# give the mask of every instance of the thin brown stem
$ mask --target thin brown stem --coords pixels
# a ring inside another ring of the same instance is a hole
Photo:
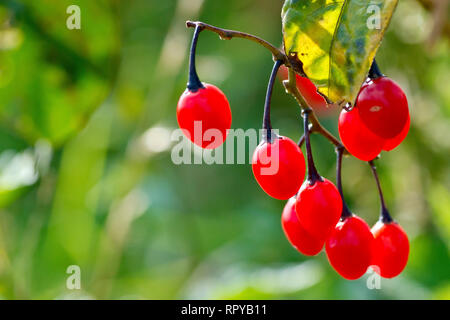
[[[275,60],[279,60],[286,64],[290,64],[286,56],[283,51],[273,45],[265,40],[253,35],[246,33],[238,31],[231,30],[219,28],[199,21],[187,21],[186,24],[187,27],[196,28],[197,26],[210,31],[217,33],[221,39],[225,40],[229,40],[233,38],[241,38],[249,40],[257,43],[261,45],[267,49],[271,52]]]

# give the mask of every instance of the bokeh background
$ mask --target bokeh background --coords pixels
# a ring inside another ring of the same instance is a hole
[[[188,48],[192,32],[183,25],[187,19],[197,19],[219,26],[254,33],[277,45],[281,43],[281,0],[191,0],[75,1],[60,0],[34,1],[2,0],[0,7],[0,297],[6,299],[130,299],[177,299],[181,298],[236,299],[450,299],[450,74],[448,1],[401,0],[377,57],[380,68],[404,88],[409,99],[412,125],[409,135],[400,147],[390,153],[383,153],[378,165],[387,203],[393,216],[406,229],[411,241],[410,260],[404,272],[395,279],[381,281],[381,290],[367,289],[367,275],[356,281],[345,281],[329,266],[324,252],[314,258],[304,258],[289,245],[281,229],[280,217],[284,202],[271,199],[257,186],[249,165],[174,165],[171,160],[171,132],[177,128],[175,111],[177,102],[186,85]],[[201,79],[219,86],[228,96],[233,112],[233,128],[260,128],[266,85],[272,65],[271,55],[256,44],[240,39],[221,41],[215,34],[203,32],[199,42],[197,65]],[[376,187],[367,164],[346,157],[343,170],[344,189],[351,208],[371,225],[377,221],[379,206]],[[302,130],[298,106],[278,82],[274,89],[272,123],[284,135],[298,140]],[[312,136],[313,150],[320,173],[335,181],[335,156],[333,148],[321,136]],[[66,7],[75,3],[81,7],[81,30],[68,30]],[[81,290],[67,290],[68,265],[78,265],[81,269]],[[328,129],[337,134],[337,110],[332,110],[321,119]]]

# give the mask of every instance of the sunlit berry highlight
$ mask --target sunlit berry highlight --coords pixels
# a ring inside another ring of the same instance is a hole
[[[305,160],[302,152],[296,143],[287,137],[279,136],[274,136],[271,142],[264,139],[257,147],[254,152],[252,160],[252,169],[256,180],[263,190],[271,197],[282,200],[287,200],[296,194],[300,187],[305,175]]]
[[[215,86],[210,84],[203,84],[205,88],[200,88],[195,91],[186,90],[179,99],[177,107],[177,119],[180,127],[188,138],[194,143],[202,148],[211,149],[219,147],[226,140],[227,130],[231,128],[232,117],[229,103],[223,92]]]
[[[339,135],[343,144],[350,153],[357,158],[363,161],[369,161],[377,157],[382,150],[386,140],[378,136],[368,129],[361,120],[357,108],[359,107],[354,107],[352,110],[348,111],[344,109],[340,113],[338,125]]]
[[[301,187],[297,196],[295,207],[300,222],[304,229],[313,236],[319,239],[325,239],[333,229],[339,220],[342,210],[342,201],[338,190],[334,184],[327,179],[323,178],[310,185],[310,181],[306,180]]]
[[[409,113],[407,99],[405,94],[398,84],[389,78],[382,76],[367,82],[361,88],[356,100],[355,106],[356,106],[362,121],[367,127],[371,131],[378,136],[387,139],[393,138],[399,134],[403,129],[407,121]]]
[[[291,245],[301,253],[308,256],[313,256],[318,254],[322,249],[324,245],[324,240],[316,238],[312,236],[304,229],[300,223],[295,210],[295,197],[291,197],[288,201],[283,209],[281,221],[283,230],[287,238]]]
[[[328,259],[332,267],[344,278],[350,280],[354,280],[359,278],[366,273],[368,267],[371,265],[374,239],[369,227],[365,221],[357,216],[353,215],[344,219],[338,223],[330,236],[326,241],[325,246]]]
[[[394,222],[385,223],[379,220],[371,230],[374,237],[374,244],[372,264],[375,266],[374,270],[385,278],[392,278],[400,274],[404,269],[408,260],[410,247],[407,235],[403,229],[398,223]]]

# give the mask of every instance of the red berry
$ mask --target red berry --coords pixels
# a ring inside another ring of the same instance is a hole
[[[313,236],[319,239],[325,239],[333,229],[339,220],[342,210],[342,201],[338,190],[334,184],[327,179],[323,178],[323,181],[317,180],[311,186],[308,180],[303,183],[298,193],[295,207],[300,222],[304,229]]]
[[[385,223],[378,221],[372,229],[372,231],[374,238],[374,247],[372,264],[377,267],[375,271],[385,278],[392,278],[401,273],[407,264],[409,253],[409,243],[407,235],[400,225],[395,222]]]
[[[396,137],[386,140],[386,141],[383,147],[383,150],[388,151],[390,151],[397,147],[406,137],[409,131],[410,127],[410,117],[408,114],[408,118],[406,123],[403,129],[400,134],[399,133]]]
[[[210,84],[204,84],[204,88],[200,88],[194,92],[188,89],[183,93],[178,102],[177,109],[177,118],[179,126],[190,140],[202,148],[213,149],[221,145],[226,140],[227,131],[231,126],[232,118],[229,103],[222,91],[215,86]]]
[[[296,75],[296,81],[297,87],[300,92],[306,101],[310,106],[312,108],[316,111],[324,111],[328,110],[327,108],[327,104],[325,100],[317,91],[317,87],[307,78]]]
[[[361,120],[358,112],[356,109],[359,107],[355,107],[350,111],[342,110],[340,115],[338,124],[339,134],[343,144],[350,153],[357,158],[363,161],[369,161],[375,158],[381,151],[385,143],[385,140],[375,134],[367,128]]]
[[[393,138],[401,132],[407,122],[408,114],[408,104],[406,96],[400,87],[392,80],[386,77],[381,77],[368,81],[361,89],[356,100],[356,105],[362,121],[372,132],[381,137],[386,139]]]
[[[287,137],[277,136],[270,142],[263,140],[254,151],[252,162],[252,170],[257,181],[263,190],[272,197],[282,200],[287,200],[296,194],[300,187],[305,175],[305,162],[303,154],[297,144]]]
[[[312,108],[320,115],[324,115],[330,112],[332,109],[328,107],[328,106],[324,98],[317,92],[317,88],[312,82],[312,81],[305,77],[299,76],[301,75],[296,74],[296,84],[299,91],[310,106]],[[279,75],[282,81],[288,79],[288,70],[286,66],[282,65],[279,70]]]
[[[374,240],[369,227],[365,221],[354,215],[339,222],[336,226],[333,232],[327,240],[325,246],[328,259],[333,268],[344,278],[350,280],[354,280],[359,278],[364,275],[370,265],[372,260],[373,242]]]
[[[318,254],[322,249],[324,244],[324,240],[320,240],[315,238],[308,233],[301,225],[298,219],[295,209],[295,197],[291,197],[288,201],[285,206],[282,213],[282,227],[287,238],[293,247],[297,249],[301,253],[308,256],[313,256]]]

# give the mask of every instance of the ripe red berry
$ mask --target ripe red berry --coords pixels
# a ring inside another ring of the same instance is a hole
[[[288,201],[285,206],[282,213],[282,227],[287,238],[293,247],[297,249],[301,253],[308,256],[313,256],[319,253],[322,249],[324,244],[324,240],[320,240],[315,238],[308,233],[301,225],[298,219],[295,209],[295,197],[291,197]]]
[[[312,81],[305,77],[299,76],[301,75],[296,74],[296,82],[297,88],[310,107],[320,115],[325,115],[331,111],[332,109],[328,107],[325,99],[317,92],[317,88],[312,82]],[[279,75],[282,81],[288,79],[288,71],[287,67],[283,65],[279,70]]]
[[[343,144],[350,153],[357,158],[363,161],[369,161],[375,158],[381,151],[385,143],[384,139],[376,135],[366,127],[361,120],[357,108],[359,107],[355,107],[350,111],[342,110],[340,115],[338,124],[339,134]]]
[[[377,267],[375,271],[385,278],[393,278],[402,272],[407,263],[409,255],[409,243],[408,238],[405,232],[399,224],[395,222],[383,223],[382,221],[378,221],[372,229],[372,231],[374,238],[374,247],[372,264]]]
[[[307,179],[301,187],[297,196],[295,208],[300,222],[304,229],[313,236],[319,239],[325,239],[333,229],[339,220],[342,210],[342,200],[338,190],[334,184],[330,181],[322,177],[322,181],[318,180],[311,185]]]
[[[227,131],[231,126],[232,118],[229,103],[222,91],[215,86],[210,84],[203,84],[205,88],[200,88],[195,91],[187,90],[183,93],[178,102],[177,109],[177,118],[179,126],[190,140],[202,148],[213,149],[221,145],[226,140]]]
[[[305,162],[303,154],[301,150],[296,143],[287,137],[279,136],[274,136],[271,142],[264,140],[257,147],[254,152],[252,160],[252,170],[257,181],[263,190],[272,197],[282,200],[287,200],[296,194],[300,187],[305,175]]]
[[[300,75],[296,75],[296,81],[297,87],[300,92],[308,104],[312,108],[316,111],[323,112],[327,110],[327,104],[324,98],[317,92],[317,87],[309,79],[305,77],[301,77]]]
[[[407,122],[408,114],[408,104],[406,96],[400,87],[392,80],[386,77],[382,76],[368,81],[361,89],[356,100],[356,105],[363,123],[375,134],[385,139],[393,138],[401,132]]]
[[[399,133],[396,137],[386,140],[386,141],[383,147],[383,150],[388,151],[390,151],[396,148],[406,137],[409,131],[410,127],[410,117],[408,114],[408,118],[406,123],[403,129],[400,134]]]
[[[354,280],[359,278],[364,275],[370,265],[372,260],[373,242],[374,240],[369,227],[365,221],[354,215],[339,222],[325,244],[326,251],[328,259],[333,268],[344,278],[350,280]]]

